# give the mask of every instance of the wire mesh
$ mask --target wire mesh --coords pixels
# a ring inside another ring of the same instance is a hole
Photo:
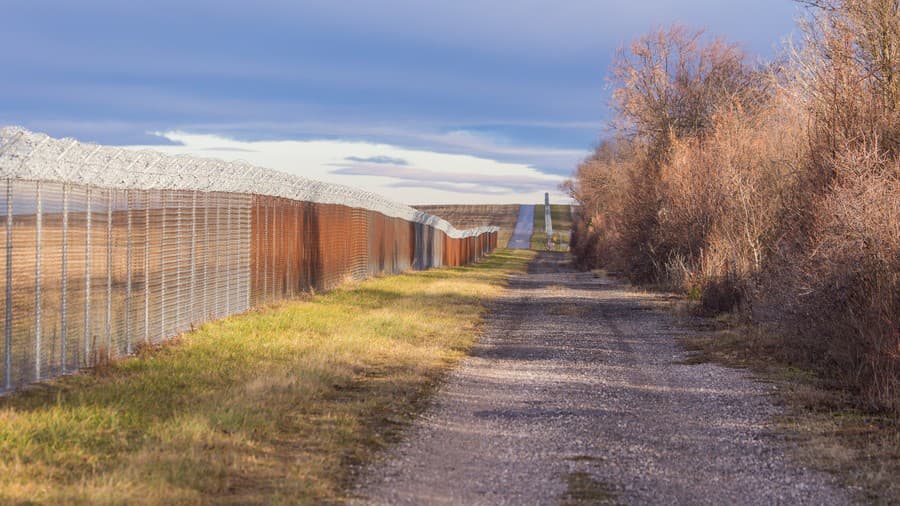
[[[360,190],[311,181],[244,164],[138,152],[54,139],[12,127],[0,129],[0,242],[0,291],[4,298],[0,355],[0,392],[133,353],[140,345],[158,343],[210,321],[303,293],[331,289],[348,280],[475,262],[496,247],[496,227],[458,231],[442,220]]]

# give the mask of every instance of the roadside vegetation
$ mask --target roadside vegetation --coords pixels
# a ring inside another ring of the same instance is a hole
[[[776,371],[806,393],[785,396],[796,417],[788,425],[818,441],[811,463],[843,470],[846,478],[900,501],[897,490],[900,402],[900,8],[895,0],[802,0],[801,36],[772,63],[753,62],[737,45],[682,26],[661,29],[637,39],[618,53],[612,67],[614,134],[580,165],[575,178],[564,186],[580,204],[572,248],[581,267],[618,272],[637,284],[678,291],[694,301],[694,312],[728,322],[727,330],[691,343],[704,357],[735,365]]]
[[[687,322],[699,323],[704,328],[681,342],[692,353],[689,363],[717,362],[728,366],[748,369],[775,386],[775,395],[788,409],[775,420],[777,426],[795,442],[794,454],[807,466],[836,474],[846,484],[853,488],[865,502],[879,504],[900,504],[900,417],[889,411],[875,411],[859,406],[853,392],[841,387],[840,382],[817,374],[807,367],[800,367],[783,360],[782,341],[775,334],[731,321],[732,316],[697,319],[689,313],[691,305],[687,305],[682,313]]]
[[[807,366],[839,380],[842,387],[854,391],[860,408],[900,412],[900,150],[900,8],[895,0],[810,0],[801,28],[806,36],[777,61],[766,65],[753,64],[737,46],[677,25],[642,37],[620,52],[612,66],[617,137],[602,144],[581,166],[569,187],[583,210],[576,224],[575,253],[583,266],[622,272],[634,282],[682,291],[698,301],[707,315],[736,311],[749,322],[766,326],[783,339],[778,350],[786,361]]]
[[[33,387],[0,399],[0,504],[48,504],[319,503],[343,499],[353,472],[383,446],[396,438],[448,367],[465,353],[477,336],[485,303],[499,294],[509,273],[523,271],[534,252],[499,250],[478,265],[373,279],[302,300],[286,302],[202,326],[161,347],[142,349],[137,356]]]
[[[572,220],[571,206],[567,205],[551,204],[551,221],[553,228],[553,239],[554,249],[563,249],[568,246],[573,225]],[[534,216],[533,233],[530,241],[531,245],[531,249],[540,250],[545,250],[547,247],[547,236],[545,232],[545,217],[544,204],[539,204],[535,206]]]

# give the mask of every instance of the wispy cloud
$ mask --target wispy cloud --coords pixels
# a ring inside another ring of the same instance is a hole
[[[325,123],[312,121],[275,123],[259,123],[194,124],[184,127],[185,131],[202,132],[248,140],[257,140],[266,135],[259,132],[268,132],[269,138],[283,139],[287,138],[308,140],[321,139],[344,140],[354,142],[383,143],[414,150],[422,150],[453,154],[464,154],[511,163],[526,164],[544,173],[567,176],[590,152],[591,145],[587,144],[581,149],[566,149],[543,145],[538,140],[525,144],[480,130],[467,130],[459,127],[444,132],[439,125],[425,122],[405,126],[348,120]],[[598,132],[601,127],[590,123],[559,123],[488,121],[473,125],[489,132],[493,128],[515,129],[519,128],[578,129]]]
[[[359,187],[404,203],[535,203],[541,201],[544,192],[551,192],[559,202],[567,198],[556,189],[562,180],[560,176],[544,173],[527,164],[500,161],[492,158],[400,147],[388,144],[337,140],[238,140],[216,135],[181,132],[167,132],[160,135],[174,144],[159,146],[129,146],[135,149],[154,149],[173,154],[192,154],[230,160],[240,160],[314,179]]]
[[[439,186],[444,189],[464,193],[492,191],[490,193],[515,194],[527,194],[544,191],[558,181],[554,178],[524,174],[515,175],[466,172],[458,173],[445,172],[416,167],[402,166],[387,166],[380,164],[362,164],[341,167],[332,171],[335,174],[351,176],[374,176],[398,180],[390,184],[394,187]]]
[[[349,156],[344,159],[348,161],[363,163],[386,164],[405,166],[410,164],[409,162],[403,159],[386,156],[381,156],[365,157]]]

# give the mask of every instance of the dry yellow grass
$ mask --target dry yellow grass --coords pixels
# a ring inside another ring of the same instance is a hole
[[[866,502],[881,504],[900,504],[900,482],[896,479],[900,472],[900,416],[890,411],[875,413],[859,409],[853,395],[818,376],[814,371],[797,367],[785,360],[780,338],[760,329],[737,327],[728,317],[722,317],[719,321],[707,320],[707,324],[720,329],[703,332],[681,342],[695,354],[690,358],[691,363],[716,362],[729,366],[749,369],[777,386],[776,393],[788,409],[776,421],[781,431],[795,442],[794,454],[804,465],[833,473],[846,484],[858,490]]]
[[[477,266],[429,271],[371,280],[304,300],[289,302],[205,325],[168,345],[80,375],[67,377],[0,399],[0,503],[183,504],[210,503],[317,503],[342,499],[352,469],[394,438],[440,377],[474,343],[485,302],[498,295],[509,272],[522,271],[533,252],[500,250]]]

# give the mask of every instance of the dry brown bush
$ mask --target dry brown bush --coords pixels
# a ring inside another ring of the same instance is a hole
[[[674,251],[662,269],[666,286],[701,292],[705,308],[715,311],[729,310],[742,300],[747,300],[752,281],[763,268],[779,230],[779,219],[785,197],[794,191],[797,184],[797,161],[805,156],[806,148],[802,140],[804,129],[796,111],[791,111],[788,97],[781,93],[771,96],[767,104],[747,111],[739,103],[728,109],[721,109],[714,119],[715,123],[704,139],[689,138],[675,142],[669,161],[659,169],[663,198],[660,216],[660,242],[668,245],[669,251]]]
[[[809,131],[806,137],[810,154],[799,160],[799,181],[782,208],[777,243],[773,243],[771,258],[761,273],[758,305],[779,322],[785,332],[785,351],[859,392],[859,400],[868,407],[881,407],[900,411],[900,302],[898,298],[900,265],[900,117],[900,12],[896,0],[811,0],[810,16],[803,24],[805,39],[801,48],[795,50],[783,85],[805,109]]]
[[[612,69],[614,85],[613,106],[617,113],[616,127],[634,145],[632,162],[624,172],[624,186],[617,192],[624,198],[619,223],[619,260],[633,281],[671,284],[676,273],[671,266],[693,263],[705,242],[711,223],[710,214],[715,193],[694,187],[679,195],[694,198],[688,205],[694,212],[691,220],[686,216],[673,216],[669,184],[704,185],[711,181],[703,177],[667,178],[664,172],[682,142],[702,144],[715,127],[721,110],[737,106],[748,110],[760,103],[766,92],[765,79],[746,62],[746,55],[736,46],[719,39],[707,39],[702,32],[675,25],[640,38],[618,54]]]
[[[842,154],[835,163],[838,174],[826,194],[819,203],[806,248],[791,257],[789,262],[782,258],[777,269],[763,273],[769,277],[765,284],[771,288],[761,298],[780,317],[785,336],[785,354],[801,363],[813,364],[843,385],[859,392],[861,404],[870,408],[886,408],[900,411],[900,166],[897,159],[889,160],[876,151],[860,148]]]
[[[713,117],[722,104],[732,103],[736,99],[744,100],[759,93],[757,76],[746,63],[746,54],[736,45],[727,43],[721,38],[708,39],[702,30],[692,30],[679,24],[669,28],[657,30],[637,39],[626,48],[619,50],[612,66],[612,82],[615,87],[612,105],[617,114],[614,127],[643,144],[651,162],[666,159],[671,140],[689,136],[700,136],[712,126]]]
[[[811,159],[825,176],[833,176],[834,162],[844,152],[862,144],[876,146],[890,157],[896,157],[900,148],[900,39],[900,4],[895,0],[803,0],[799,3],[811,6],[809,17],[801,21],[804,39],[800,48],[792,51],[790,84],[808,109],[813,126],[810,142],[816,148]]]
[[[619,271],[624,266],[617,261],[622,257],[617,250],[620,241],[619,224],[622,218],[624,201],[621,191],[627,186],[626,175],[634,157],[632,145],[626,140],[620,138],[604,142],[595,150],[594,154],[583,162],[577,169],[577,185],[574,181],[565,186],[573,198],[581,204],[573,226],[571,246],[577,261],[584,268],[601,267]]]

